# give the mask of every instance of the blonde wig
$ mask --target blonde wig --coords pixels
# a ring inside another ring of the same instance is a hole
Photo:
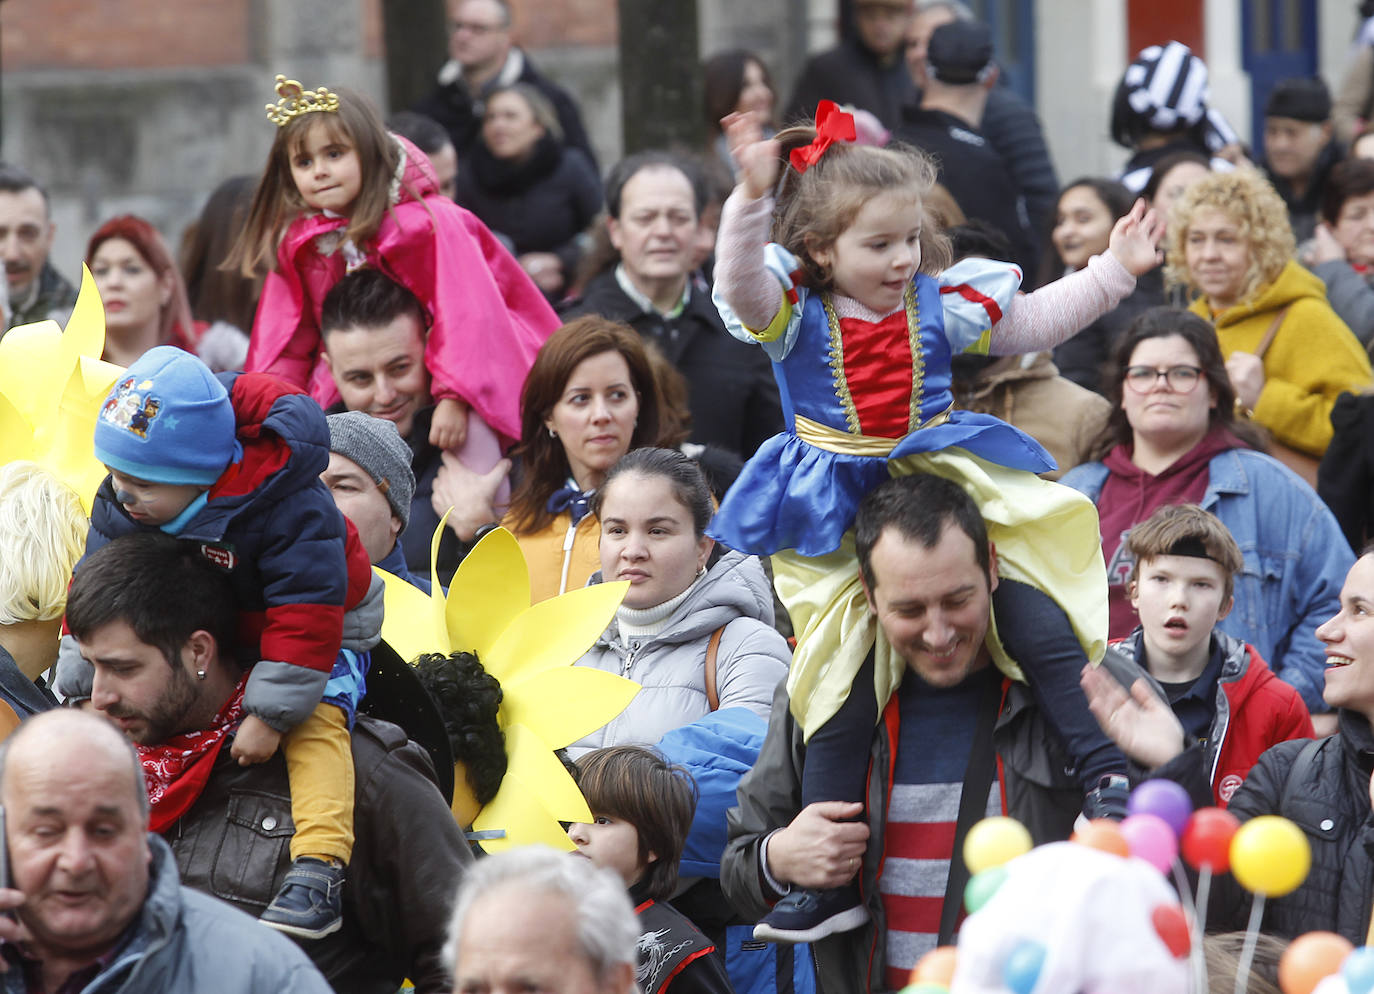
[[[45,621],[62,617],[73,569],[84,550],[89,524],[77,493],[36,462],[16,461],[0,467],[0,624],[7,625],[30,621]]]

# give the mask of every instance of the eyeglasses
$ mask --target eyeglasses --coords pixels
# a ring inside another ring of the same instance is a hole
[[[1203,370],[1199,367],[1188,365],[1176,365],[1163,369],[1143,365],[1129,366],[1125,372],[1125,384],[1137,393],[1146,393],[1152,389],[1161,377],[1170,389],[1178,393],[1188,393],[1195,389],[1201,378]]]
[[[506,25],[498,24],[485,24],[473,22],[455,21],[450,23],[450,31],[455,34],[464,31],[474,34],[481,35],[505,30]]]

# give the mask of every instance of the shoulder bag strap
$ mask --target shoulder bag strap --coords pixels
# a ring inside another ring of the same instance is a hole
[[[988,796],[994,780],[996,763],[993,734],[1001,707],[1003,687],[1002,681],[989,681],[989,691],[981,703],[961,796],[949,873],[942,909],[938,944],[942,946],[953,944],[960,913],[964,902],[964,891],[971,876],[963,857],[964,840],[974,824],[986,817]]]
[[[1284,307],[1277,313],[1269,326],[1255,351],[1257,356],[1262,360],[1272,344],[1288,311],[1288,307]]]
[[[719,699],[717,683],[717,661],[719,645],[725,626],[721,626],[712,633],[708,642],[705,660],[705,686],[710,712],[716,712],[719,707]]]

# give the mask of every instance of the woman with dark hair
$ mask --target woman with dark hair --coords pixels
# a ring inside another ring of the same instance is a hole
[[[774,628],[772,589],[759,558],[731,550],[714,557],[712,540],[704,533],[715,510],[712,494],[697,464],[680,451],[641,447],[624,456],[610,470],[591,504],[600,525],[600,570],[592,582],[629,581],[630,589],[610,626],[576,665],[593,667],[634,679],[643,688],[617,718],[568,748],[574,758],[594,748],[615,745],[653,745],[666,733],[721,708],[742,707],[767,720],[777,684],[786,676],[791,649]]]
[[[1041,283],[1047,283],[1086,267],[1089,259],[1107,251],[1109,236],[1116,221],[1130,212],[1136,198],[1120,183],[1105,178],[1083,177],[1067,185],[1059,196]],[[1162,303],[1162,284],[1157,274],[1148,273],[1138,279],[1136,288],[1119,304],[1053,350],[1053,361],[1062,376],[1088,389],[1102,394],[1104,366],[1115,342],[1139,313],[1149,307]]]
[[[201,345],[200,357],[216,370],[242,369],[263,282],[261,276],[247,277],[222,265],[245,221],[256,181],[247,174],[225,179],[209,196],[198,218],[184,229],[178,255],[178,265],[185,282],[193,319],[209,324]]]
[[[1312,240],[1299,248],[1299,260],[1324,282],[1331,307],[1366,347],[1374,343],[1374,159],[1348,159],[1333,168],[1328,178],[1321,207],[1321,217]]]
[[[614,464],[632,448],[656,444],[660,434],[660,403],[653,374],[640,337],[627,326],[594,315],[566,323],[545,342],[535,360],[521,392],[521,441],[513,453],[520,461],[521,473],[502,524],[516,534],[530,570],[532,600],[539,601],[582,586],[598,567],[596,521],[589,513],[591,499]]]
[[[591,160],[579,149],[565,146],[556,110],[545,95],[527,82],[497,88],[486,99],[480,140],[473,148],[458,175],[455,200],[478,216],[491,230],[507,238],[520,265],[550,299],[560,298],[583,251],[583,234],[602,207],[601,184]]]
[[[733,185],[735,168],[720,121],[731,113],[746,113],[758,120],[766,136],[771,137],[776,131],[776,94],[771,74],[762,59],[752,51],[740,48],[721,52],[708,59],[703,67],[704,97],[707,121],[711,137],[711,148],[717,165],[721,166]]]
[[[161,234],[146,221],[134,215],[119,215],[99,227],[89,241],[84,261],[91,271],[105,309],[105,360],[127,367],[153,347],[167,343],[196,354],[206,325],[193,322],[184,284]]]
[[[1072,469],[1060,481],[1084,493],[1097,505],[1109,586],[1109,638],[1125,638],[1137,624],[1126,587],[1132,566],[1124,539],[1129,530],[1165,504],[1194,503],[1215,514],[1230,530],[1242,550],[1244,565],[1236,579],[1234,608],[1217,627],[1254,645],[1280,677],[1298,690],[1316,718],[1327,709],[1322,700],[1324,660],[1314,629],[1338,608],[1338,589],[1354,557],[1333,516],[1308,485],[1276,460],[1250,448],[1246,439],[1257,437],[1251,424],[1235,421],[1235,394],[1213,329],[1203,318],[1162,306],[1143,313],[1118,343],[1111,364],[1110,395],[1114,407],[1103,442],[1104,458]]]
[[[1186,150],[1172,153],[1158,161],[1140,194],[1166,223],[1173,205],[1192,184],[1207,175],[1211,170],[1210,160],[1201,153]]]

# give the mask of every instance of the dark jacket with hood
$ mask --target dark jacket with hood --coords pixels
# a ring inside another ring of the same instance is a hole
[[[548,252],[558,255],[565,274],[570,276],[581,254],[579,239],[602,207],[602,184],[591,161],[581,149],[566,146],[549,134],[540,139],[524,162],[496,159],[483,141],[474,145],[457,178],[456,202],[473,212],[491,230],[510,239],[516,257],[531,252]]]
[[[886,59],[880,58],[854,35],[831,49],[814,55],[807,61],[798,78],[791,100],[783,117],[787,121],[814,117],[819,101],[828,99],[842,105],[850,105],[873,113],[885,127],[891,129],[900,121],[903,107],[914,102],[916,89],[900,50]]]
[[[227,468],[208,492],[208,500],[179,530],[177,538],[197,543],[207,559],[230,573],[240,608],[240,644],[258,646],[259,656],[245,691],[244,708],[280,732],[296,726],[317,706],[344,639],[375,641],[380,622],[381,588],[355,530],[339,511],[320,476],[329,463],[329,431],[322,410],[308,396],[269,374],[219,374],[234,408],[243,457]],[[116,499],[109,476],[97,491],[86,555],[118,536],[158,528],[134,521]],[[65,694],[74,689],[64,663],[59,689]]]

